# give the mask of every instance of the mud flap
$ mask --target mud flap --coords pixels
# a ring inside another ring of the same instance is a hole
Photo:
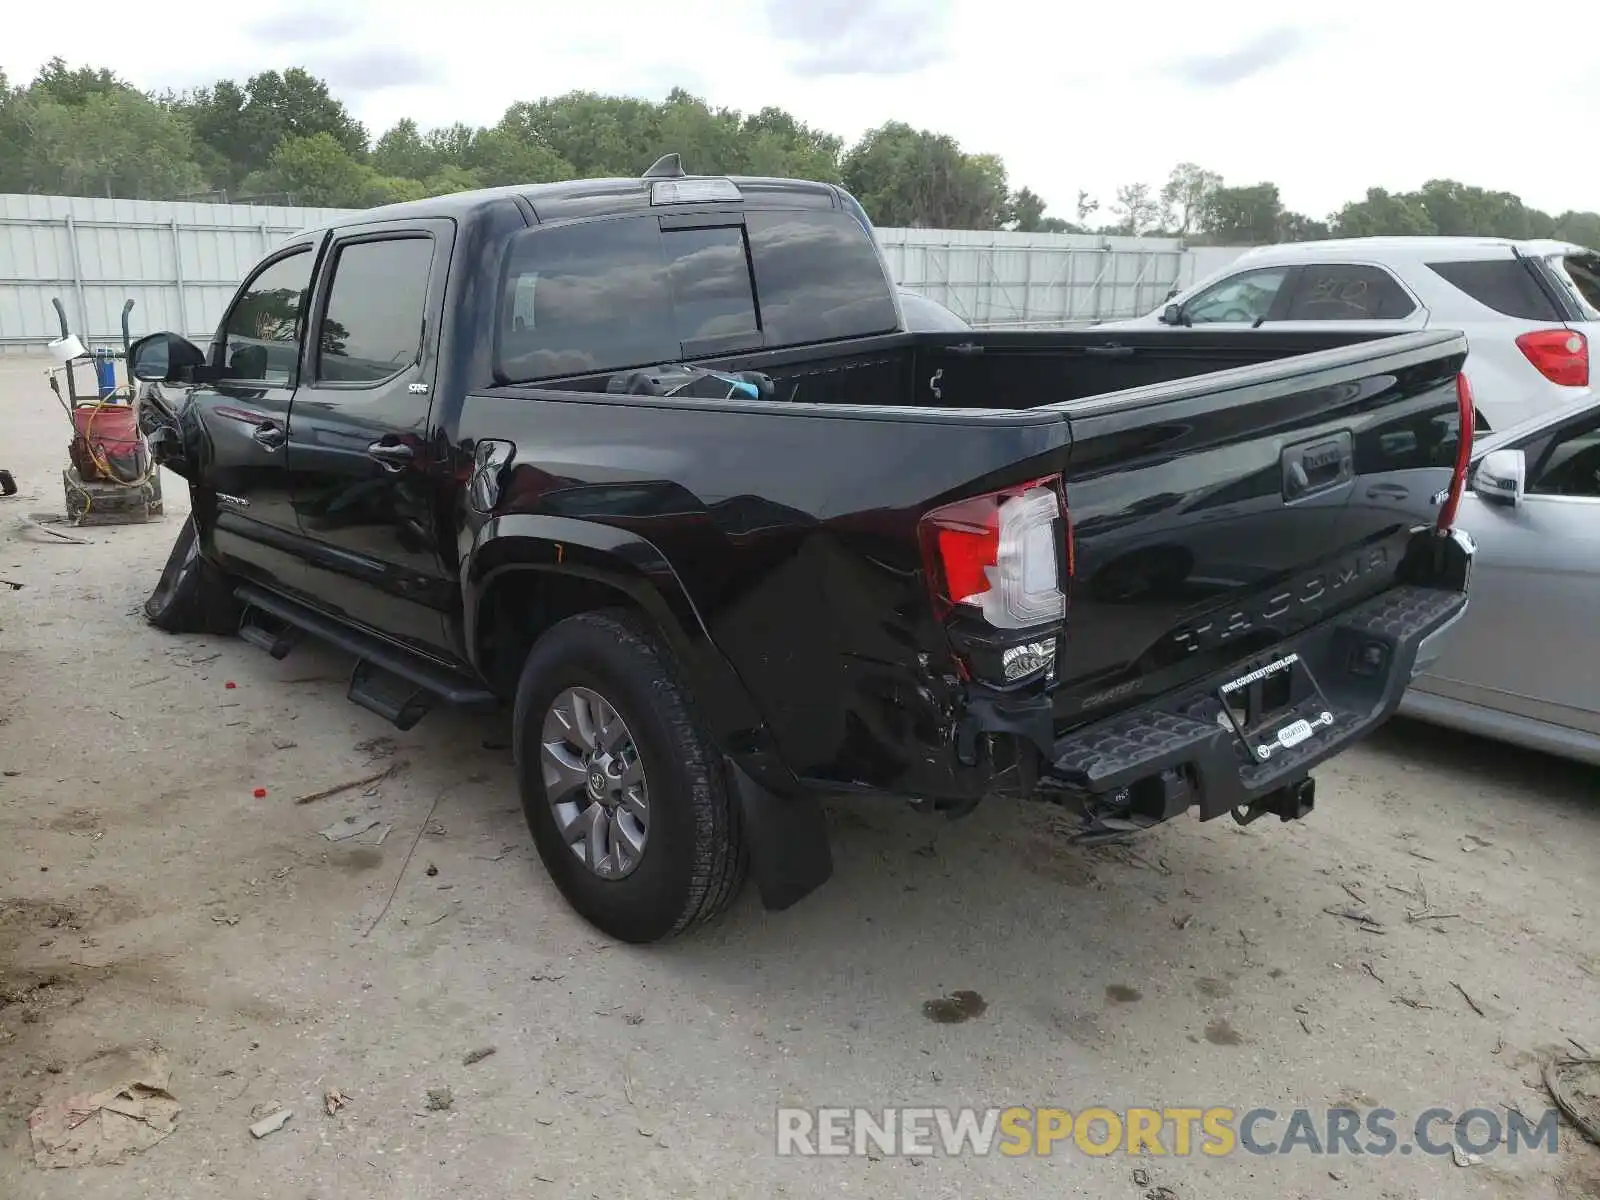
[[[833,867],[826,820],[817,797],[805,793],[781,798],[760,785],[731,760],[725,760],[727,776],[741,806],[752,872],[764,907],[771,911],[785,910],[818,888],[831,877]]]

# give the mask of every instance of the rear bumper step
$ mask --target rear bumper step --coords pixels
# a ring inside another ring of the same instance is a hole
[[[1311,795],[1293,792],[1311,768],[1380,725],[1397,710],[1424,642],[1460,617],[1468,599],[1463,591],[1402,584],[1273,648],[1269,657],[1279,662],[1296,655],[1314,682],[1311,694],[1273,716],[1270,730],[1243,739],[1224,709],[1220,690],[1267,665],[1252,659],[1147,705],[1072,732],[1056,742],[1040,783],[1044,790],[1065,789],[1083,798],[1128,809],[1154,823],[1198,805],[1201,820],[1244,811],[1249,819],[1272,812],[1290,820],[1301,808],[1308,812]]]

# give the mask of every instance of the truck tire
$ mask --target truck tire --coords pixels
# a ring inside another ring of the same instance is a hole
[[[197,526],[192,515],[184,521],[154,590],[143,604],[144,613],[149,623],[165,632],[231,635],[238,633],[241,610],[226,576],[201,555]]]
[[[746,873],[747,858],[737,798],[730,793],[719,755],[697,724],[690,697],[674,676],[666,656],[623,610],[585,613],[559,622],[537,641],[523,667],[514,708],[514,748],[518,782],[525,814],[538,852],[558,889],[580,915],[604,933],[629,943],[647,943],[673,936],[720,913],[735,897]]]

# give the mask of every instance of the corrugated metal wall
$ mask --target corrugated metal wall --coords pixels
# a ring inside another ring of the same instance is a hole
[[[136,333],[168,328],[201,340],[209,338],[241,277],[265,251],[296,231],[341,216],[344,210],[159,202],[0,194],[0,352],[35,348],[59,334],[51,299],[59,297],[73,331],[95,346],[120,344],[119,319],[125,299],[136,301],[130,324]],[[887,228],[877,230],[892,269],[900,283],[943,303],[978,326],[1053,326],[1152,311],[1173,287],[1186,285],[1241,253],[1233,248],[1185,249],[1178,240]]]

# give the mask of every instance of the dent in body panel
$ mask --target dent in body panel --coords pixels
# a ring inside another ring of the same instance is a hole
[[[941,674],[949,662],[948,642],[928,603],[915,527],[922,511],[952,493],[1015,482],[1064,467],[1068,428],[1059,417],[977,421],[920,420],[902,410],[893,419],[774,405],[655,403],[518,389],[471,396],[461,416],[461,447],[490,436],[517,444],[497,512],[597,523],[634,534],[657,549],[685,590],[709,637],[747,690],[790,769],[817,785],[962,795],[980,780],[953,781],[947,743],[953,693]],[[478,536],[469,523],[462,540]]]

